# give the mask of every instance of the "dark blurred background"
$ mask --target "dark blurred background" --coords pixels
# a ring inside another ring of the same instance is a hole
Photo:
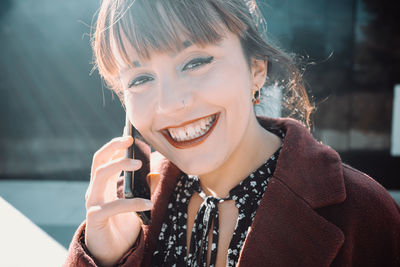
[[[124,112],[118,100],[102,83],[96,71],[90,76],[92,56],[89,37],[91,29],[92,17],[99,5],[99,1],[27,0],[23,1],[1,0],[0,8],[0,179],[88,180],[92,154],[102,145],[113,137],[121,135],[124,121]],[[258,2],[268,22],[268,30],[272,39],[287,51],[298,53],[309,63],[304,76],[317,107],[313,120],[313,133],[315,137],[339,151],[343,161],[369,174],[389,189],[400,189],[400,180],[394,171],[400,164],[400,158],[390,155],[392,122],[393,90],[396,83],[400,83],[400,29],[397,25],[400,4],[399,0],[267,0]]]

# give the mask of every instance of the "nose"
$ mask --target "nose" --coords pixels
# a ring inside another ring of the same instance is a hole
[[[165,82],[160,85],[158,92],[158,99],[157,112],[159,113],[170,114],[175,113],[181,111],[185,109],[189,109],[193,104],[193,95],[190,89],[183,85],[178,82],[168,81],[170,82]]]

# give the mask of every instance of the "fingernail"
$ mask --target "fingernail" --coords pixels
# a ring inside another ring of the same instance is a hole
[[[140,160],[134,159],[130,159],[130,164],[136,166],[141,167],[142,166],[142,162]]]

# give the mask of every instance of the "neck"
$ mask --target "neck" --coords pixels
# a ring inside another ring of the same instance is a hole
[[[250,120],[249,125],[241,141],[236,149],[225,162],[224,164],[217,169],[209,173],[199,176],[201,186],[203,191],[208,195],[223,198],[228,196],[230,190],[242,181],[268,159],[281,146],[281,139],[263,128],[258,123],[254,115]]]

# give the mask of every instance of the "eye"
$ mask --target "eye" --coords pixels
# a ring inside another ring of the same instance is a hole
[[[183,68],[183,70],[190,70],[195,69],[203,65],[208,64],[212,62],[214,58],[212,55],[211,57],[203,58],[196,58],[187,63]]]
[[[147,82],[154,80],[152,77],[146,76],[140,76],[132,80],[128,83],[128,88],[130,88],[142,85],[146,83]]]

